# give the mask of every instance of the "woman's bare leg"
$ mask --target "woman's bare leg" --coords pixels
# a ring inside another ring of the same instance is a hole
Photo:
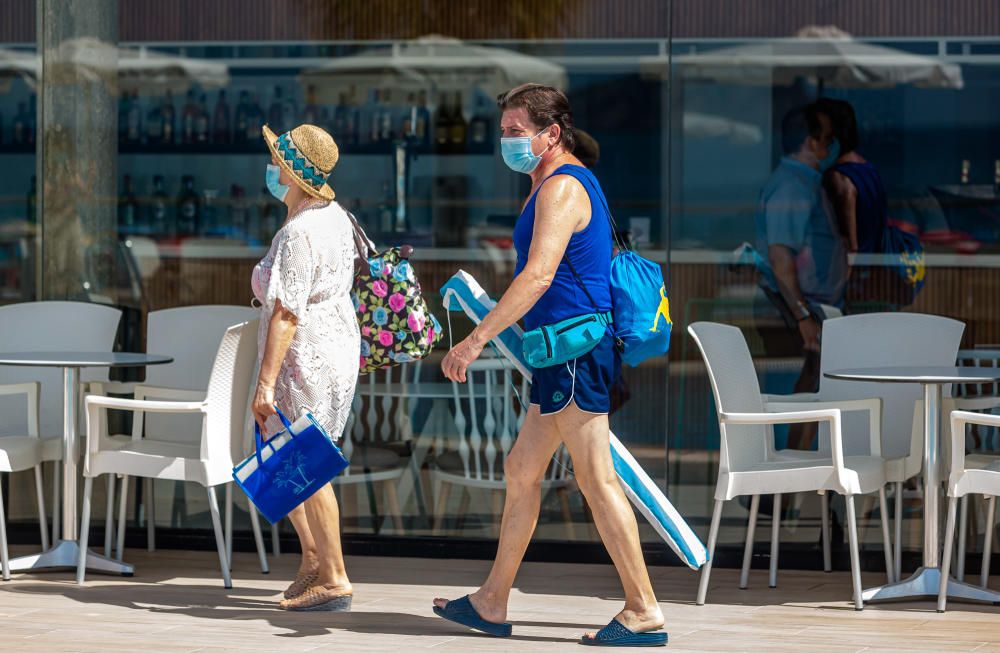
[[[297,575],[301,577],[316,572],[319,565],[317,554],[317,546],[309,525],[304,505],[300,505],[289,513],[288,517],[293,526],[299,539],[302,552],[302,556]]]
[[[327,484],[304,503],[309,530],[315,540],[318,578],[317,584],[330,589],[339,589],[343,594],[351,593],[352,589],[346,570],[340,538],[339,507],[331,485]]]

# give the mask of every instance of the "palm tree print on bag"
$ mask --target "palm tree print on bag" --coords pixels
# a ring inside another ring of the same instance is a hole
[[[281,488],[291,487],[294,494],[299,495],[309,487],[314,481],[307,478],[304,471],[305,463],[305,458],[302,452],[298,451],[292,451],[284,465],[276,474],[274,483],[276,487]]]

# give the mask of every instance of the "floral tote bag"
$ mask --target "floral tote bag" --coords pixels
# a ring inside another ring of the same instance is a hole
[[[361,332],[360,374],[365,374],[402,363],[412,362],[426,357],[442,336],[441,324],[429,311],[409,259],[412,250],[410,246],[394,247],[377,254],[375,248],[353,216],[349,214],[354,226],[356,244],[359,256],[355,266],[355,280],[352,296]]]

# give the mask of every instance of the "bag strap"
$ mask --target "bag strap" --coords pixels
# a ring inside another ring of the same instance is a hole
[[[353,214],[345,209],[345,211],[352,225],[353,233],[357,255],[355,263],[355,274],[359,271],[360,265],[369,258],[370,255],[376,252],[375,244],[370,239],[364,231]]]
[[[590,293],[579,274],[577,272],[566,252],[564,255],[564,259],[570,269],[571,272],[582,289],[590,301],[594,308],[595,312],[599,311],[598,305]]]
[[[592,192],[599,197],[611,227],[613,240],[617,243],[621,251],[627,251],[630,249],[624,241],[618,236],[618,228],[608,204],[602,189],[595,183],[592,177],[592,173],[584,173],[573,170],[574,166],[569,166],[569,169],[557,174],[567,174],[573,177],[582,183],[587,184]]]

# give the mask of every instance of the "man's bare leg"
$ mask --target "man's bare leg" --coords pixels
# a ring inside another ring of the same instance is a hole
[[[481,617],[488,622],[499,623],[506,621],[508,599],[518,569],[536,526],[541,504],[541,482],[554,454],[560,443],[559,435],[553,416],[542,416],[537,405],[531,405],[517,439],[505,462],[506,495],[497,555],[489,575],[479,590],[470,595],[470,601]],[[433,604],[443,609],[449,600],[436,597]]]
[[[652,588],[642,552],[635,515],[618,481],[611,457],[608,415],[583,412],[572,402],[555,416],[560,435],[571,456],[576,480],[593,513],[595,524],[620,576],[625,596],[625,607],[615,618],[633,632],[654,630],[663,626],[664,619]]]

